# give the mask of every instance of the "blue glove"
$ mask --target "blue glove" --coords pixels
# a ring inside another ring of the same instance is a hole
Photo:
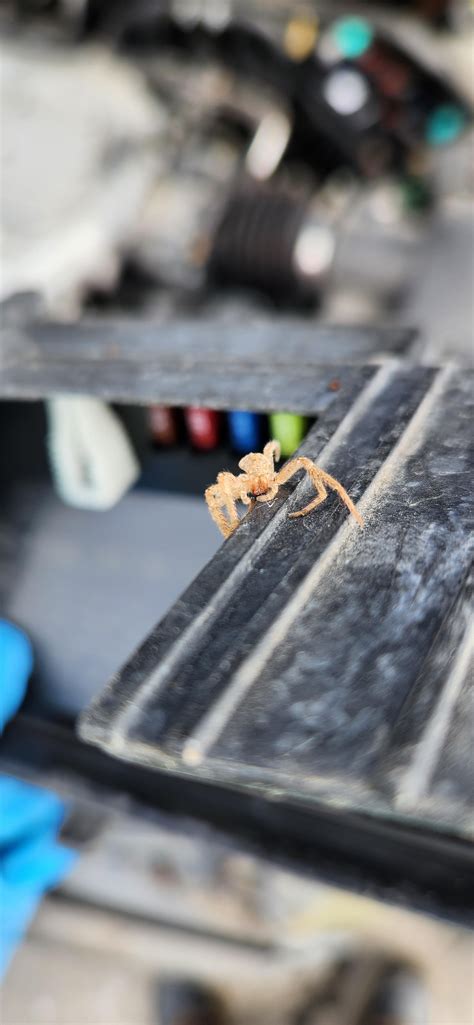
[[[65,806],[54,794],[7,776],[0,776],[0,979],[4,975],[14,951],[26,930],[46,889],[57,884],[77,859],[74,852],[58,844],[57,835],[65,813]],[[17,628],[4,620],[0,620],[0,732],[22,702],[33,663],[31,646],[27,637]]]

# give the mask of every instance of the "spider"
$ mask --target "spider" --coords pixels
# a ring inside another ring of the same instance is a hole
[[[362,528],[363,519],[347,493],[340,483],[306,457],[298,456],[291,460],[279,471],[275,471],[274,462],[280,459],[280,444],[275,441],[269,441],[265,446],[262,453],[249,453],[240,460],[239,466],[244,472],[237,476],[229,472],[222,472],[218,474],[216,483],[206,489],[205,498],[212,518],[226,538],[232,534],[240,522],[236,506],[237,500],[252,507],[257,502],[269,502],[274,499],[280,486],[290,479],[298,470],[303,469],[309,474],[317,493],[315,498],[301,510],[289,514],[289,519],[305,516],[328,498],[326,486],[337,492]]]

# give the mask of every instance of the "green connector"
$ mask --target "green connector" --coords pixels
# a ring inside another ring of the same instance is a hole
[[[307,427],[307,422],[306,418],[300,415],[291,413],[274,413],[269,416],[271,437],[280,443],[282,457],[287,458],[291,456],[300,445],[306,433]]]

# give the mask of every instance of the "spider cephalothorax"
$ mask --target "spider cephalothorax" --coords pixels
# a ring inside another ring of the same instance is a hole
[[[205,496],[211,515],[224,536],[229,537],[238,525],[239,519],[236,504],[239,500],[246,505],[252,505],[256,502],[269,502],[275,497],[281,484],[289,480],[292,475],[302,468],[307,471],[316,489],[316,497],[302,510],[290,514],[290,518],[304,516],[315,508],[327,498],[326,486],[338,493],[361,527],[363,523],[362,517],[345,490],[340,483],[306,457],[300,456],[290,460],[278,473],[274,467],[274,460],[280,459],[280,447],[277,441],[271,441],[266,444],[262,453],[249,453],[240,460],[239,467],[244,472],[237,476],[229,472],[218,473],[217,482],[206,489]]]

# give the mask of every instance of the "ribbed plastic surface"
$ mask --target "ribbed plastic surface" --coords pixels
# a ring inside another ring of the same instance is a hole
[[[363,532],[333,494],[313,515],[290,521],[287,514],[307,502],[312,488],[305,478],[284,486],[272,506],[256,507],[85,714],[80,728],[83,738],[122,758],[261,795],[346,812],[357,812],[464,837],[472,832],[472,738],[467,607],[472,546],[469,462],[472,421],[472,380],[466,372],[409,367],[392,362],[378,368],[339,371],[340,386],[324,409],[315,402],[320,417],[300,449],[342,482],[366,518]],[[319,396],[318,375],[308,382]]]

